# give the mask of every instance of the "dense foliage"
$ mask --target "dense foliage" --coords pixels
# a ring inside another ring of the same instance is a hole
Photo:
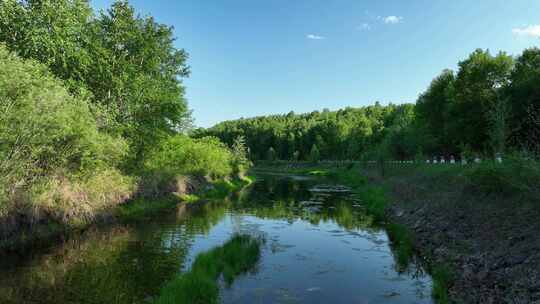
[[[0,0],[0,241],[21,226],[33,227],[36,222],[60,222],[64,224],[83,224],[136,194],[151,193],[155,189],[163,189],[181,175],[193,174],[221,178],[241,174],[249,167],[244,141],[240,137],[231,148],[210,137],[194,140],[182,134],[191,127],[191,114],[184,96],[183,78],[189,75],[186,51],[174,47],[173,28],[154,21],[152,17],[139,17],[126,1],[115,1],[108,10],[95,14],[86,0]],[[152,185],[151,192],[144,189],[145,185]],[[160,177],[152,183],[146,179]]]
[[[122,176],[115,167],[125,155],[127,148],[124,140],[99,131],[97,122],[90,110],[87,100],[71,96],[63,86],[62,82],[54,77],[43,65],[34,61],[25,61],[0,46],[0,215],[5,215],[13,211],[20,213],[28,212],[39,213],[37,206],[44,208],[57,219],[67,222],[72,220],[67,212],[72,215],[82,212],[81,217],[88,218],[92,217],[93,208],[99,209],[108,204],[113,204],[128,196],[131,186],[130,179]],[[79,208],[74,208],[71,203],[77,203]]]
[[[372,106],[357,108],[348,108],[337,111],[325,111],[298,115],[293,113],[222,122],[209,129],[195,131],[196,136],[214,135],[229,143],[237,136],[244,136],[251,153],[252,159],[259,159],[312,160],[314,148],[320,151],[320,159],[358,159],[367,158],[374,160],[378,157],[398,159],[411,159],[429,156],[437,156],[484,155],[490,156],[515,150],[540,153],[540,49],[532,47],[516,58],[503,53],[492,55],[489,51],[477,50],[466,59],[460,62],[458,71],[445,70],[433,80],[428,89],[419,96],[416,104],[391,105],[383,106],[378,103]]]
[[[216,138],[208,137],[197,139],[193,139],[184,135],[177,135],[162,142],[159,147],[152,152],[146,160],[145,166],[148,171],[160,172],[172,175],[184,174],[189,175],[197,175],[217,177],[224,177],[228,176],[232,173],[233,169],[234,156],[230,149]]]
[[[73,97],[66,91],[61,82],[53,77],[44,66],[35,62],[25,62],[0,45],[0,101],[0,159],[2,176],[12,176],[24,181],[52,174],[61,169],[73,172],[80,172],[92,170],[99,166],[117,164],[126,149],[124,141],[120,138],[115,138],[98,131],[97,123],[90,110],[87,100]]]
[[[6,0],[0,3],[0,41],[21,57],[35,59],[47,65],[53,74],[64,80],[70,92],[76,95],[88,95],[100,128],[112,134],[123,136],[129,144],[131,164],[141,162],[145,152],[162,138],[181,130],[190,124],[190,116],[185,99],[181,79],[189,74],[186,51],[175,48],[172,28],[155,22],[152,17],[138,17],[126,1],[116,1],[108,11],[95,15],[86,0],[30,0],[26,1]]]

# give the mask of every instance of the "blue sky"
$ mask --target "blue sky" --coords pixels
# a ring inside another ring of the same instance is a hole
[[[477,48],[490,49],[493,53],[502,50],[512,54],[518,54],[527,47],[540,46],[540,0],[334,0],[133,0],[129,1],[141,15],[153,15],[158,22],[174,26],[178,47],[186,49],[190,55],[191,77],[185,81],[189,103],[194,112],[196,126],[208,127],[223,120],[293,111],[300,113],[325,108],[336,109],[348,106],[356,107],[371,104],[377,101],[398,103],[413,102],[436,75],[446,68],[456,68],[457,63]],[[93,6],[98,9],[108,8],[113,0],[92,0]]]

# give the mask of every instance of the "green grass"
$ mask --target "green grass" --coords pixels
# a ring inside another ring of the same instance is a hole
[[[211,188],[203,192],[200,196],[204,199],[213,200],[224,199],[232,193],[236,192],[249,185],[254,181],[254,177],[245,177],[241,179],[227,180],[222,180],[217,182],[213,184]]]
[[[238,276],[248,272],[255,267],[260,258],[260,251],[261,241],[246,235],[235,235],[232,239],[225,243],[224,245],[198,255],[189,272],[180,275],[175,279],[167,284],[162,290],[155,304],[209,304],[218,303],[219,299],[219,288],[218,281],[221,276],[227,285],[231,285]]]
[[[189,203],[193,203],[197,202],[201,200],[201,198],[199,195],[193,194],[181,194],[177,196],[182,202]]]
[[[116,215],[120,220],[125,221],[130,221],[143,220],[151,218],[156,215],[162,213],[162,212],[171,210],[175,208],[179,202],[178,198],[172,195],[160,199],[154,200],[141,199],[143,198],[136,199],[119,207],[116,211]]]
[[[223,199],[232,193],[237,191],[250,184],[255,180],[251,177],[244,177],[246,178],[231,181],[221,180],[213,184],[209,190],[204,190],[197,194],[169,195],[163,198],[150,200],[141,198],[135,199],[128,203],[121,205],[116,211],[116,216],[123,221],[133,221],[149,219],[160,213],[175,209],[179,202],[194,203],[204,200],[216,200]]]
[[[314,176],[325,176],[329,175],[330,172],[327,170],[311,170],[306,174]]]
[[[188,203],[195,203],[204,200],[219,200],[224,199],[231,194],[239,191],[243,188],[248,186],[254,182],[255,178],[252,176],[246,176],[240,179],[228,180],[220,180],[216,182],[212,183],[210,187],[195,194],[182,194],[178,196],[181,201]]]
[[[393,223],[388,223],[386,227],[394,252],[396,256],[397,260],[398,271],[405,271],[410,263],[411,259],[414,254],[414,238],[412,233],[404,226],[399,224]]]
[[[431,274],[433,279],[433,283],[432,296],[438,304],[445,304],[450,303],[448,295],[448,289],[453,276],[450,266],[445,264],[437,265],[431,268]]]

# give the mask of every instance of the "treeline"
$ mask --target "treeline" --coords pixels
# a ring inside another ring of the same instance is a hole
[[[347,159],[356,160],[383,157],[401,160],[439,156],[469,157],[473,155],[492,157],[496,155],[518,151],[533,154],[540,152],[540,48],[526,49],[518,58],[502,53],[493,56],[489,51],[477,50],[460,63],[457,71],[445,70],[433,80],[428,89],[419,96],[416,104],[389,105],[383,106],[378,103],[372,106],[331,111],[326,110],[299,115],[292,112],[285,115],[275,115],[222,122],[211,128],[196,130],[195,136],[215,135],[228,143],[238,136],[244,136],[253,159],[313,160],[322,159]]]
[[[238,139],[233,149],[212,138],[193,139],[183,134],[191,125],[191,113],[186,102],[182,80],[189,75],[186,51],[174,47],[173,28],[154,21],[152,17],[139,17],[126,1],[116,1],[108,10],[95,14],[86,0],[5,0],[0,2],[0,245],[23,226],[28,227],[44,222],[77,225],[91,221],[109,208],[138,194],[157,194],[171,184],[176,176],[194,174],[216,179],[242,173],[248,164],[242,139]],[[152,192],[145,189],[150,184]]]

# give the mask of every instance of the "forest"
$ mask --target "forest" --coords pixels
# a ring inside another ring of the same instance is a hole
[[[530,156],[538,155],[540,138],[540,48],[529,48],[516,57],[502,52],[494,55],[488,50],[477,49],[470,56],[459,63],[457,71],[445,70],[433,79],[429,87],[420,95],[415,103],[381,105],[378,101],[370,106],[355,108],[349,107],[336,111],[326,109],[305,114],[290,113],[283,115],[273,115],[222,122],[208,129],[200,129],[193,131],[196,137],[211,135],[230,143],[238,136],[244,136],[253,160],[267,160],[373,160],[382,156],[387,159],[398,160],[430,159],[436,157],[471,158],[475,156],[491,158],[498,154],[525,153]]]

